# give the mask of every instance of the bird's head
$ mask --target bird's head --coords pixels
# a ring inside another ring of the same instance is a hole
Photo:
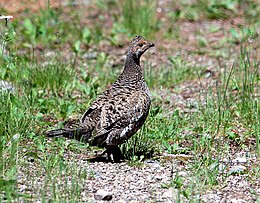
[[[155,45],[151,42],[146,41],[142,36],[137,36],[132,39],[128,52],[128,54],[129,54],[134,57],[134,58],[139,60],[143,53],[144,55],[145,51],[149,49],[149,48],[154,46]]]

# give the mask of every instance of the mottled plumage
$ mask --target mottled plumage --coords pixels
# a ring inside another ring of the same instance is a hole
[[[146,120],[151,102],[150,94],[148,88],[144,79],[142,70],[140,64],[140,58],[145,51],[154,46],[154,44],[145,40],[142,36],[137,36],[132,40],[128,50],[123,72],[120,75],[117,81],[108,89],[100,95],[83,115],[80,121],[77,125],[66,126],[62,129],[47,131],[46,135],[50,137],[57,136],[62,136],[73,139],[79,140],[83,142],[87,142],[94,146],[105,147],[108,156],[113,155],[113,161],[117,161],[121,158],[121,154],[118,145],[124,142],[137,132]]]

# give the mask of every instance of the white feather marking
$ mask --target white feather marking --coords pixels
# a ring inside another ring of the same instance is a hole
[[[125,128],[123,130],[120,135],[121,138],[125,136],[128,132],[132,130],[133,125],[131,124],[129,125]]]

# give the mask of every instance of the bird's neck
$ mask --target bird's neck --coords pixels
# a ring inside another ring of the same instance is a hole
[[[135,58],[128,55],[127,56],[123,72],[122,72],[117,81],[117,82],[114,83],[114,86],[116,86],[120,83],[120,87],[125,86],[136,89],[142,89],[147,92],[148,90],[148,89],[144,81],[143,72],[140,65],[140,60],[135,59]]]
[[[140,64],[140,59],[138,58],[133,57],[132,55],[128,53],[127,56],[124,67],[123,74],[126,74],[130,76],[130,75],[134,75],[141,74],[142,76],[142,70]]]

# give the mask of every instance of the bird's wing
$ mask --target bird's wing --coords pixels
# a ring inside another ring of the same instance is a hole
[[[140,91],[131,91],[123,93],[117,95],[112,98],[106,100],[103,105],[99,107],[101,109],[100,120],[96,126],[92,137],[94,141],[95,139],[98,143],[105,142],[108,144],[109,140],[115,140],[112,142],[116,143],[116,140],[123,140],[128,138],[128,135],[137,131],[143,123],[148,113],[150,105],[150,98],[148,94],[143,91],[139,90]],[[96,145],[101,145],[100,143]]]

